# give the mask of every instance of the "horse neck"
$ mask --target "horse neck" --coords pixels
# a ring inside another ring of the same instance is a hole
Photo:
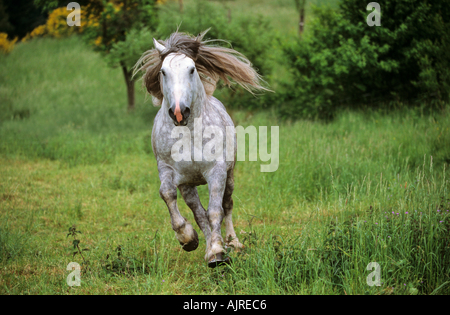
[[[206,105],[208,101],[206,92],[202,82],[201,81],[199,77],[197,82],[196,87],[197,90],[195,94],[196,96],[191,107],[191,115],[193,118],[197,118],[202,117],[202,115],[206,107]]]

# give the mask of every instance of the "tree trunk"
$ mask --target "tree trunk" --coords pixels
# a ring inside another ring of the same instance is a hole
[[[306,3],[306,0],[295,0],[295,2],[296,8],[299,14],[299,26],[298,31],[300,36],[302,35],[304,27],[304,11]]]
[[[302,35],[304,26],[304,8],[303,6],[300,10],[300,17],[299,28],[299,32],[300,36]]]
[[[122,63],[121,64],[127,88],[128,106],[128,111],[133,111],[135,108],[135,100],[134,85],[134,81],[132,78],[132,72],[128,70],[126,66]]]

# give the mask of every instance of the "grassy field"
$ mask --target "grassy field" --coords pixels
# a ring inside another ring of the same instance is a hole
[[[230,9],[230,19],[237,15],[250,13],[253,15],[262,15],[270,20],[274,28],[287,35],[298,34],[299,14],[296,9],[294,0],[281,0],[277,1],[265,0],[248,0],[244,1],[223,1],[222,5],[228,9]],[[307,28],[310,20],[313,17],[311,13],[311,7],[315,5],[320,6],[324,5],[333,7],[337,7],[338,1],[336,0],[312,0],[306,1],[305,12],[305,29]],[[188,6],[191,1],[185,1]]]
[[[247,249],[240,253],[231,253],[235,263],[229,267],[209,269],[204,261],[205,242],[201,232],[199,249],[188,254],[181,249],[171,228],[168,210],[159,195],[159,177],[150,144],[152,122],[157,111],[144,96],[144,91],[137,91],[137,111],[127,114],[125,87],[120,69],[109,69],[100,56],[91,52],[77,37],[61,40],[41,39],[18,45],[11,55],[0,57],[0,294],[450,294],[450,218],[449,209],[450,117],[449,108],[434,113],[402,109],[392,112],[343,112],[331,123],[304,121],[279,121],[269,112],[230,111],[236,125],[280,126],[280,167],[275,173],[260,173],[260,162],[238,162],[235,173],[234,213],[235,230]],[[66,283],[68,263],[73,261],[82,264],[81,286],[70,288]],[[381,265],[381,286],[369,286],[365,280],[370,273],[366,267],[372,261]],[[74,255],[73,236],[67,234],[74,224],[81,233],[76,235],[82,255]],[[190,222],[194,222],[193,214],[179,198],[180,211]],[[201,186],[199,191],[203,204],[207,206],[207,186]]]
[[[294,0],[279,0],[275,1],[271,0],[252,0],[238,1],[234,0],[230,1],[222,1],[214,1],[217,5],[226,9],[227,18],[231,19],[243,15],[250,15],[254,16],[259,15],[269,19],[274,28],[281,34],[289,35],[295,35],[298,33],[299,15],[296,9]],[[304,17],[305,19],[305,31],[308,27],[309,22],[313,17],[311,10],[311,6],[323,6],[325,5],[334,8],[338,6],[338,0],[310,0],[306,1]],[[194,1],[192,0],[184,0],[183,2],[185,7],[193,5]],[[173,24],[174,26],[183,21],[174,21]],[[178,3],[173,4],[178,6]]]

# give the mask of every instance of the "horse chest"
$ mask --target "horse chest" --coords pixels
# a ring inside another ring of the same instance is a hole
[[[171,138],[169,132],[163,128],[154,128],[152,135],[152,140],[154,153],[158,162],[170,167],[173,173],[173,181],[175,185],[185,184],[196,185],[203,185],[207,183],[204,174],[214,166],[214,162],[199,161],[195,161],[193,154],[194,150],[193,143],[191,140],[191,152],[192,152],[190,160],[175,161],[172,155],[172,147],[178,139]]]

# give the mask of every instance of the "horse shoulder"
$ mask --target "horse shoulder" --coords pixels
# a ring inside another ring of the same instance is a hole
[[[213,96],[209,96],[209,107],[213,109],[213,111],[206,111],[207,116],[211,116],[213,115],[220,119],[222,126],[233,126],[234,128],[234,124],[223,103]]]
[[[176,140],[171,138],[171,128],[168,128],[169,124],[164,121],[164,116],[161,108],[155,117],[153,126],[152,131],[152,135],[151,140],[153,152],[156,158],[158,159],[158,155],[162,154],[167,155],[167,153],[170,153],[170,149],[173,144]]]

